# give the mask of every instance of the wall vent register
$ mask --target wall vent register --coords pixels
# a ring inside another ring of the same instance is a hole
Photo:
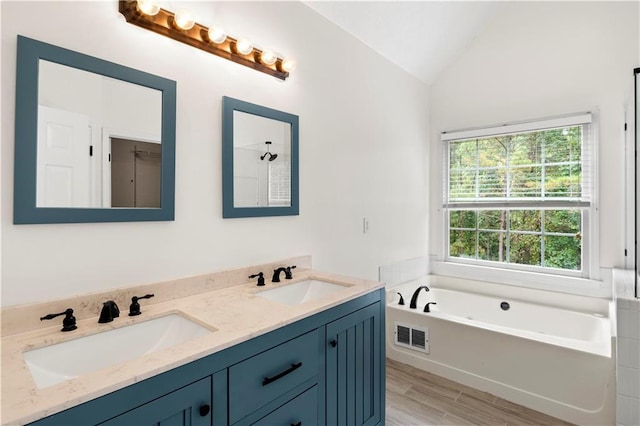
[[[414,326],[397,323],[395,323],[395,329],[394,333],[396,345],[406,347],[413,350],[424,352],[428,354],[430,350],[429,333],[429,328],[418,328]]]

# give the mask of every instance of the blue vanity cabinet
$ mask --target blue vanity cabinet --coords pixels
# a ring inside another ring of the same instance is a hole
[[[380,425],[384,423],[384,296],[384,289],[380,289],[192,362],[32,423],[38,426],[85,426],[94,425],[117,426],[149,425],[176,426],[217,426],[274,425]]]
[[[212,422],[211,401],[211,376],[194,383],[118,416],[100,424],[104,426],[121,426],[144,425],[171,426],[210,426]]]
[[[228,369],[229,423],[235,424],[253,412],[282,396],[286,399],[299,393],[301,389],[317,383],[320,363],[322,356],[319,335],[319,328],[281,344],[234,365]]]
[[[327,342],[326,351],[326,416],[327,424],[336,425],[375,425],[381,422],[384,405],[384,344],[380,331],[385,329],[382,323],[383,318],[383,305],[379,302],[325,325]]]
[[[284,425],[319,425],[318,408],[318,386],[316,385],[296,397],[268,415],[252,424],[259,426]]]
[[[173,426],[202,426],[214,424],[225,424],[227,415],[226,406],[227,381],[226,368],[211,375],[206,365],[195,362],[169,371],[135,384],[29,424],[39,426],[81,426],[100,425],[117,426],[150,425]]]

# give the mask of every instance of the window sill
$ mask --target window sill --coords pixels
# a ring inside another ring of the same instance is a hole
[[[587,279],[583,278],[525,271],[504,269],[492,267],[459,263],[448,261],[434,261],[431,266],[431,273],[437,275],[502,284],[507,285],[576,295],[612,299],[611,269],[600,268],[601,280]]]

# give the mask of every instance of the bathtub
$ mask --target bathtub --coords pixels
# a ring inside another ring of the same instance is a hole
[[[615,381],[614,336],[611,318],[613,304],[610,300],[556,293],[497,284],[431,275],[425,278],[387,289],[386,325],[387,329],[387,357],[493,394],[508,400],[573,423],[602,425],[615,424]],[[421,290],[417,299],[417,309],[409,309],[413,293],[420,285],[428,285],[430,292]],[[428,302],[434,302],[428,314],[422,311]],[[398,293],[402,294],[405,304],[400,306]]]

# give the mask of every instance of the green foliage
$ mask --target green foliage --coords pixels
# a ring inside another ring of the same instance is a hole
[[[582,167],[581,162],[582,127],[576,127],[449,142],[449,201],[458,202],[470,201],[477,202],[487,198],[502,201],[536,198],[542,200],[549,198],[574,199],[581,196]],[[581,270],[581,238],[582,218],[580,210],[546,209],[522,209],[486,210],[474,209],[450,210],[449,215],[449,243],[451,256],[510,263],[576,270]]]

